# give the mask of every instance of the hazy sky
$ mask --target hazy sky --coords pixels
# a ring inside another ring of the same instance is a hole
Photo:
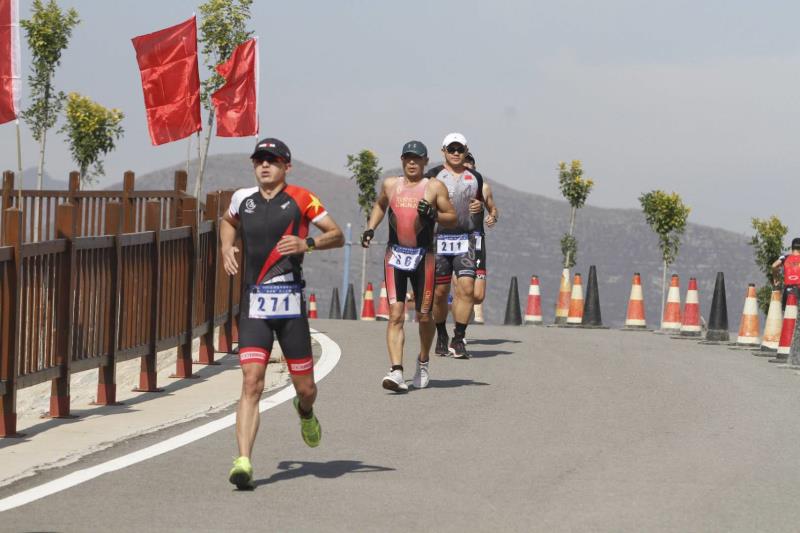
[[[790,228],[789,238],[800,231],[797,212],[800,126],[800,58],[797,25],[800,3],[785,1],[545,1],[321,1],[271,2],[256,0],[251,26],[260,38],[261,133],[286,140],[298,160],[342,174],[346,155],[368,147],[377,152],[384,167],[396,167],[403,142],[418,137],[434,152],[448,131],[463,131],[488,178],[524,190],[559,198],[555,168],[559,160],[580,159],[596,186],[587,203],[599,206],[638,208],[638,194],[657,188],[679,192],[692,210],[689,220],[750,234],[750,217],[777,214]],[[107,174],[117,181],[126,168],[142,173],[186,160],[187,140],[152,148],[147,133],[140,79],[130,38],[178,23],[196,11],[200,1],[176,0],[59,0],[61,7],[75,7],[82,16],[55,80],[59,89],[81,93],[125,112],[125,139],[106,160]],[[60,178],[74,166],[62,139],[50,134],[47,171]],[[16,168],[14,127],[0,126],[0,159],[4,168]],[[211,153],[249,151],[254,140],[214,138]],[[23,127],[24,167],[36,165],[37,148]],[[28,16],[31,1],[19,0],[23,19]],[[28,55],[23,51],[24,76],[29,72]]]

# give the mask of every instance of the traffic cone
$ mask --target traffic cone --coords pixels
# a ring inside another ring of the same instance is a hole
[[[681,327],[680,292],[680,283],[678,274],[673,274],[671,278],[670,284],[661,324],[661,330],[668,332],[678,332]]]
[[[680,330],[680,335],[684,337],[698,337],[702,335],[701,326],[698,289],[696,278],[690,277],[684,307],[681,327]]]
[[[538,276],[533,275],[530,282],[525,317],[525,324],[530,324],[541,325],[543,321],[541,305],[541,298],[539,281]]]
[[[583,294],[582,279],[580,273],[576,273],[574,277],[569,306],[568,310],[567,325],[577,325],[581,324],[583,313],[584,301]]]
[[[724,273],[718,272],[717,274],[708,325],[708,330],[705,338],[705,342],[710,343],[729,342],[730,335],[728,329],[728,324],[726,294],[724,279]]]
[[[646,329],[645,308],[643,298],[643,290],[642,290],[640,273],[636,272],[633,277],[625,324],[623,329],[630,330],[641,330]]]
[[[356,307],[354,296],[354,290],[352,282],[348,287],[347,295],[346,296],[344,309],[342,313],[342,318],[346,320],[357,320]]]
[[[478,324],[485,324],[482,307],[482,303],[479,304],[475,304],[473,308],[473,323]]]
[[[760,329],[756,291],[755,284],[751,283],[748,288],[740,324],[739,332],[736,345],[751,347],[760,345],[759,333]]]
[[[310,293],[308,304],[308,319],[318,319],[318,313],[317,306],[316,297],[314,293]]]
[[[564,268],[562,272],[556,308],[554,324],[558,325],[562,325],[566,323],[568,318],[571,295],[571,290],[569,276],[569,269]]]
[[[589,275],[587,283],[586,298],[583,308],[582,319],[580,327],[585,328],[603,328],[601,315],[601,311],[599,299],[599,291],[595,265],[591,265],[589,271]]]
[[[762,342],[760,348],[760,352],[775,352],[779,344],[782,326],[781,297],[781,290],[772,290],[771,299],[766,318],[764,331],[762,337]]]
[[[332,293],[330,309],[329,314],[329,319],[342,319],[341,308],[339,296],[338,288],[333,288]]]
[[[376,320],[381,321],[388,321],[390,313],[389,304],[387,294],[385,281],[381,281],[381,288],[379,297],[378,308],[376,315]]]
[[[783,363],[787,361],[792,345],[794,331],[797,319],[797,296],[791,291],[787,296],[786,304],[783,317],[782,328],[776,358],[769,360],[773,362]]]
[[[507,301],[504,323],[504,325],[521,325],[522,321],[518,289],[517,277],[515,275],[511,280]]]
[[[374,303],[373,291],[373,287],[372,283],[368,283],[363,297],[362,303],[362,307],[361,320],[374,321],[376,318]]]

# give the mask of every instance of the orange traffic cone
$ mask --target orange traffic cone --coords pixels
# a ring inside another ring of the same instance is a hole
[[[566,323],[569,311],[569,306],[571,295],[571,289],[569,277],[569,269],[564,268],[562,272],[556,308],[554,324],[558,325]]]
[[[644,304],[640,273],[636,272],[633,277],[632,284],[624,329],[646,329],[645,309]]]
[[[794,292],[790,292],[787,297],[782,326],[781,334],[776,358],[769,361],[771,362],[786,362],[791,349],[793,336],[797,318],[797,298]]]
[[[772,290],[771,299],[766,318],[764,331],[762,337],[761,352],[775,352],[779,344],[781,333],[782,323],[781,300],[781,290]]]
[[[697,337],[702,335],[699,302],[699,297],[696,278],[690,277],[683,311],[682,324],[680,330],[680,336]]]
[[[308,304],[308,319],[317,319],[318,315],[316,297],[314,293],[310,293]]]
[[[483,315],[482,307],[482,303],[478,304],[475,304],[473,308],[473,323],[478,324],[483,324],[485,323]]]
[[[378,307],[376,315],[376,320],[381,321],[388,321],[390,313],[388,298],[387,294],[385,281],[382,281],[378,304]]]
[[[376,317],[375,312],[373,291],[373,287],[372,283],[368,283],[362,300],[362,307],[361,320],[375,321]]]
[[[681,326],[680,291],[680,284],[678,274],[672,274],[670,285],[661,325],[661,330],[668,332],[676,332],[680,330]]]
[[[570,302],[567,320],[567,325],[580,325],[582,321],[584,303],[582,283],[581,274],[576,273],[574,277]]]
[[[737,340],[736,344],[740,346],[746,346],[750,347],[759,345],[760,341],[759,337],[760,325],[755,284],[749,284],[746,297]]]
[[[543,323],[540,288],[538,276],[535,275],[531,277],[527,302],[525,317],[525,324],[534,324],[539,325]]]

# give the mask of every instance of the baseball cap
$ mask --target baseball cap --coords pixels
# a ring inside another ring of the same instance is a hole
[[[428,156],[426,146],[420,141],[413,140],[404,144],[401,155],[402,156],[406,154],[413,154],[424,158]]]
[[[467,152],[465,157],[465,161],[470,163],[474,165],[476,164],[475,158],[473,154],[471,152]]]
[[[453,143],[458,143],[467,146],[467,140],[463,134],[454,132],[455,133],[450,133],[446,135],[443,141],[443,147],[446,147]]]
[[[287,162],[291,162],[291,153],[287,145],[283,142],[274,138],[265,138],[257,143],[251,156],[251,159],[262,153],[269,153],[283,159]]]
[[[793,249],[800,249],[800,238],[795,238],[792,240],[791,247]]]

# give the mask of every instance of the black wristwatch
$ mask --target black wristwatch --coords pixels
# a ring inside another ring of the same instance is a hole
[[[310,253],[314,250],[316,245],[314,239],[311,237],[307,237],[306,240],[307,249],[306,253]]]

